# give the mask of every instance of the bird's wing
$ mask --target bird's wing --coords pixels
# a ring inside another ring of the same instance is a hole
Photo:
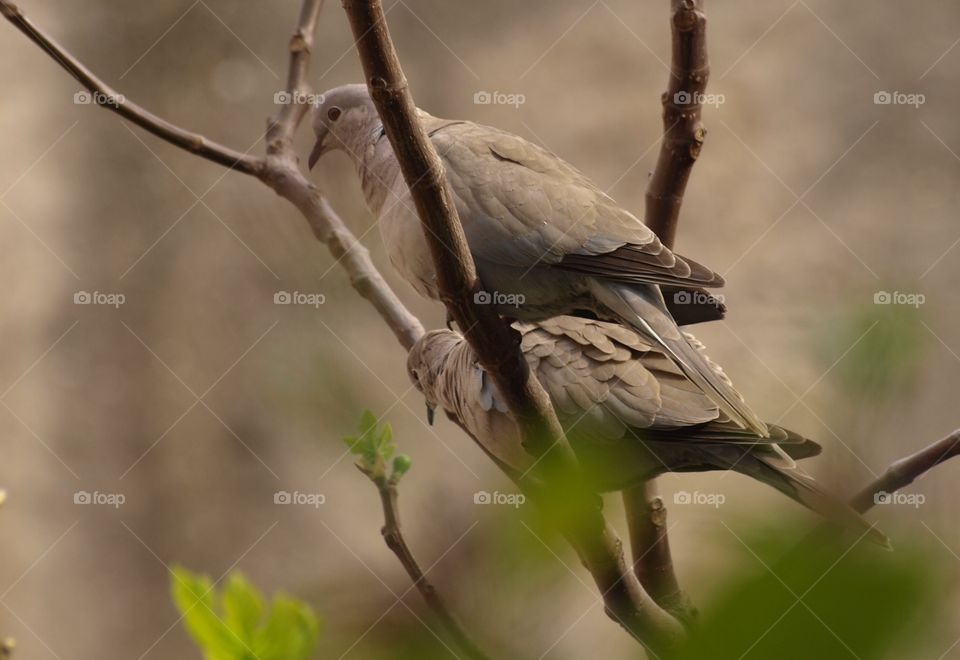
[[[565,425],[576,421],[577,433],[590,432],[594,438],[614,439],[629,434],[645,439],[665,441],[692,441],[742,444],[797,445],[797,457],[812,455],[817,449],[815,443],[777,426],[769,427],[769,437],[764,437],[730,420],[696,384],[690,381],[662,349],[632,330],[616,324],[570,316],[559,316],[535,323],[518,322],[513,325],[522,334],[522,348],[529,363],[548,393]],[[732,384],[722,369],[703,354],[704,346],[688,333],[685,337],[702,356],[715,375],[732,388]]]
[[[565,426],[572,427],[578,435],[588,434],[593,439],[618,440],[633,429],[673,429],[701,425],[716,419],[719,414],[716,405],[681,373],[663,353],[651,346],[635,333],[618,325],[562,315],[536,324],[517,323],[513,326],[522,333],[522,348],[528,361],[549,395]]]
[[[722,278],[711,270],[670,252],[641,220],[618,205],[575,168],[548,151],[517,136],[471,122],[443,123],[427,122],[432,139],[442,159],[474,257],[495,264],[514,267],[527,267],[541,263],[622,282],[701,286],[721,286]]]

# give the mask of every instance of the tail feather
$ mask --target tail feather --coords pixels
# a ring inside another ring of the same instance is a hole
[[[822,489],[813,478],[797,469],[785,469],[777,466],[774,461],[753,452],[748,452],[747,456],[730,467],[736,471],[759,480],[775,488],[837,526],[865,536],[870,540],[889,549],[891,546],[888,537],[866,520],[846,503]]]
[[[763,437],[768,437],[768,428],[745,403],[733,387],[712,368],[703,354],[692,346],[679,330],[666,308],[659,290],[651,286],[625,285],[609,281],[593,280],[592,294],[622,322],[633,328],[645,337],[659,345],[690,381],[695,384],[731,419]]]

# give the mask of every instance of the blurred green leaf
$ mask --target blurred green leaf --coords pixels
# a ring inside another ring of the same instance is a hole
[[[864,541],[851,549],[852,539],[844,547],[822,544],[799,552],[778,538],[745,539],[741,564],[731,566],[725,574],[725,583],[714,600],[701,609],[702,618],[687,648],[680,655],[681,660],[741,658],[803,660],[814,658],[859,658],[863,660],[886,658],[910,635],[920,635],[922,627],[934,625],[935,597],[938,576],[933,563],[908,549],[888,553]]]
[[[836,366],[838,376],[843,387],[850,395],[867,400],[881,401],[904,388],[917,375],[925,339],[919,309],[905,305],[879,305],[875,304],[858,310],[840,324],[840,331],[831,342],[831,354],[838,356],[849,350],[848,354]]]
[[[263,598],[259,591],[239,574],[233,574],[229,578],[223,594],[224,619],[228,627],[237,632],[241,639],[248,639],[252,638],[261,617],[263,609]]]
[[[316,646],[320,630],[319,621],[307,604],[282,595],[275,596],[264,622],[264,599],[260,592],[241,575],[235,573],[229,577],[226,586],[218,592],[209,577],[192,573],[177,566],[172,572],[172,597],[183,618],[186,627],[203,653],[205,660],[307,660]]]

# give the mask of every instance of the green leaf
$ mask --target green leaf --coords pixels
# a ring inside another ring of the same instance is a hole
[[[263,612],[263,598],[259,591],[240,574],[233,574],[229,578],[223,594],[223,602],[224,618],[227,626],[243,640],[252,639]]]
[[[260,591],[239,574],[231,575],[219,593],[208,577],[193,574],[180,567],[173,569],[171,590],[174,602],[183,616],[184,624],[207,660],[308,660],[316,645],[320,630],[319,620],[306,604],[287,596],[279,595],[274,599],[268,614],[264,618],[264,600]]]
[[[306,604],[278,594],[274,601],[268,618],[255,643],[258,656],[263,659],[290,660],[307,660],[319,637],[320,627],[318,619]]]
[[[174,602],[182,616],[185,627],[203,652],[206,660],[232,660],[243,657],[240,653],[242,646],[228,626],[217,613],[217,596],[214,592],[212,582],[207,576],[195,575],[180,567],[175,567],[172,572],[172,595]]]
[[[360,436],[348,436],[343,438],[352,453],[360,457],[357,464],[372,480],[386,478],[386,465],[394,455],[397,449],[393,439],[393,431],[389,423],[379,427],[375,416],[368,409],[362,413],[358,428]]]

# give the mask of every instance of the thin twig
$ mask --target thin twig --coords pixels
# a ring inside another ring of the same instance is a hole
[[[882,500],[880,496],[892,493],[912,483],[935,467],[960,454],[960,428],[948,435],[917,452],[894,462],[878,477],[848,501],[851,507],[860,513],[865,513]],[[837,530],[835,525],[829,522],[823,522],[816,526],[786,555],[787,559],[801,556],[811,548],[819,547],[827,540],[835,536]]]
[[[257,158],[211,141],[201,135],[187,131],[172,124],[130,101],[99,78],[25,17],[19,8],[8,0],[0,0],[0,13],[12,23],[33,42],[39,46],[63,68],[90,92],[92,101],[103,107],[116,113],[157,136],[194,154],[233,169],[252,175],[258,175],[263,162]]]
[[[474,304],[474,294],[480,290],[476,271],[445,176],[443,166],[433,146],[416,117],[416,108],[393,44],[380,0],[343,0],[343,5],[351,25],[370,93],[416,207],[432,255],[440,297],[466,337],[486,372],[490,374],[518,424],[525,449],[540,460],[549,499],[543,503],[550,514],[564,513],[555,519],[590,571],[604,597],[607,612],[639,640],[659,652],[671,648],[679,637],[678,625],[644,593],[623,560],[622,546],[605,523],[595,496],[586,490],[575,459],[543,388],[531,374],[516,339],[492,307]]]
[[[268,153],[286,152],[290,149],[293,135],[311,106],[308,100],[310,88],[307,82],[312,49],[314,44],[316,28],[324,0],[304,0],[296,28],[289,42],[288,50],[290,54],[286,89],[287,101],[278,114],[269,120],[267,137]]]
[[[680,209],[691,170],[699,155],[706,133],[701,120],[702,102],[709,75],[709,67],[706,46],[706,19],[703,9],[703,0],[671,0],[672,50],[671,73],[667,89],[662,96],[664,132],[657,161],[646,192],[646,223],[668,247],[674,245]]]
[[[866,512],[881,500],[883,495],[893,493],[910,484],[936,466],[960,454],[960,428],[938,441],[915,453],[892,463],[883,474],[853,497],[849,502],[851,506],[860,513]]]
[[[682,201],[691,170],[699,154],[706,133],[701,120],[701,105],[709,74],[709,67],[706,46],[706,20],[703,10],[703,0],[671,0],[671,20],[672,50],[671,73],[667,89],[662,96],[664,132],[657,162],[646,191],[646,223],[669,249],[674,245]],[[659,605],[687,624],[695,617],[695,611],[689,599],[680,588],[670,550],[666,526],[666,509],[658,494],[653,480],[622,492],[622,496],[627,514],[634,559],[634,569],[643,586]]]
[[[385,476],[371,479],[378,489],[383,510],[385,522],[381,532],[387,546],[395,554],[438,622],[449,635],[459,649],[469,658],[483,660],[488,658],[470,638],[453,615],[433,585],[429,582],[405,540],[401,530],[398,502],[398,490],[395,483]]]

